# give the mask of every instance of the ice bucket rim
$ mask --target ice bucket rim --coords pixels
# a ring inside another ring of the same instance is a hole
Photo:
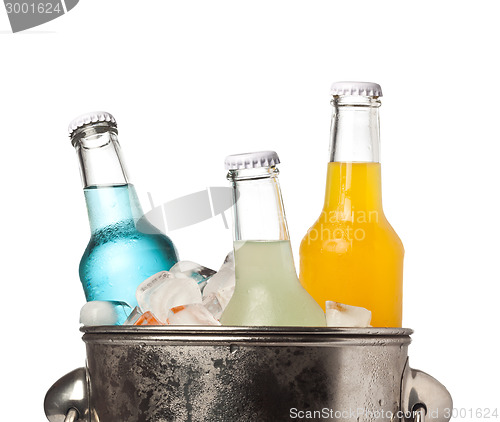
[[[232,344],[260,346],[323,346],[327,347],[342,346],[365,346],[369,345],[382,346],[410,344],[413,330],[404,328],[343,328],[321,327],[245,327],[223,326],[94,326],[92,327],[82,327],[83,341],[88,344],[119,345],[133,346],[139,344],[148,344],[160,346],[185,345],[202,346],[211,346]]]
[[[84,326],[80,327],[80,331],[86,334],[108,334],[131,335],[143,334],[156,336],[160,335],[175,336],[195,335],[197,334],[221,336],[221,337],[238,335],[251,336],[269,335],[288,336],[292,336],[296,335],[305,336],[312,335],[316,336],[367,337],[393,337],[410,336],[414,331],[408,328],[376,327],[359,328],[317,327],[287,327],[269,326],[255,327],[233,326],[223,326],[173,325],[171,326]]]
[[[123,325],[97,325],[95,326],[83,326],[79,328],[81,332],[86,333],[133,334],[150,332],[156,334],[185,334],[202,333],[209,334],[213,333],[222,335],[226,334],[278,334],[282,335],[287,334],[296,334],[305,335],[312,334],[316,335],[369,336],[410,336],[414,331],[410,328],[376,327],[357,328],[343,327],[262,327],[224,326],[192,325],[149,325],[145,326]]]

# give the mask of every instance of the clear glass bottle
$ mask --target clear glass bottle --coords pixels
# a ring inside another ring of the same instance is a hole
[[[236,285],[234,293],[220,320],[223,325],[254,326],[326,326],[325,315],[321,308],[300,284],[295,269],[278,178],[279,172],[275,165],[279,163],[277,153],[270,151],[228,156],[226,160],[226,167],[229,171],[228,177],[233,188],[234,242],[234,250]]]
[[[379,125],[379,109],[382,93],[379,84],[360,82],[340,82],[332,85],[333,109],[331,132],[331,153],[328,171],[324,206],[320,217],[310,229],[302,241],[300,249],[300,280],[308,292],[324,307],[326,299],[366,308],[372,312],[372,327],[400,327],[402,323],[402,290],[404,249],[400,239],[385,217],[382,206]]]
[[[169,270],[178,260],[177,253],[171,240],[143,218],[143,213],[134,187],[130,182],[121,155],[116,122],[111,114],[104,112],[94,112],[79,117],[70,123],[69,129],[71,141],[77,151],[91,231],[91,238],[80,262],[79,273],[87,301],[102,300],[127,302],[132,308],[137,305],[135,294],[137,286],[148,277],[162,270]],[[140,231],[136,224],[140,220]]]

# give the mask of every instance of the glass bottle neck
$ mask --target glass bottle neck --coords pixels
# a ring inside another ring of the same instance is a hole
[[[327,179],[324,210],[335,213],[328,218],[336,220],[351,220],[356,214],[373,211],[382,212],[381,171],[380,163],[358,163],[330,162],[328,166]]]
[[[134,186],[129,183],[124,185],[100,186],[87,187],[84,191],[88,214],[90,227],[93,234],[107,227],[119,224],[122,230],[128,230],[137,229],[136,225],[143,215],[143,212],[136,193]]]
[[[336,97],[332,100],[333,110],[331,125],[330,158],[330,162],[367,162],[380,163],[379,116],[378,109],[381,103],[377,98],[356,96],[347,96],[345,97]]]
[[[99,123],[92,126],[81,128],[72,136],[72,143],[77,152],[91,230],[93,233],[108,226],[126,222],[132,227],[143,214],[134,186],[130,184],[122,158],[116,128],[110,126],[105,123]]]
[[[85,188],[99,186],[104,186],[123,185],[128,183],[128,176],[121,156],[121,152],[116,129],[107,125],[102,124],[98,124],[93,126],[83,128],[76,132],[72,139],[72,143],[76,150],[78,156],[83,186]]]
[[[289,236],[278,177],[279,171],[274,166],[255,169],[231,170],[228,175],[233,190],[234,236],[234,241],[268,241],[289,240]]]
[[[358,214],[368,211],[382,212],[379,124],[379,116],[378,109],[381,103],[377,98],[356,96],[348,97],[334,97],[332,102],[333,108],[331,127],[331,151],[326,190],[324,209],[337,214],[334,218],[342,220],[350,220],[358,218]]]

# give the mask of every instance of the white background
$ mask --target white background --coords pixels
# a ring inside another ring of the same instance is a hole
[[[212,186],[227,186],[222,162],[226,154],[266,149],[277,150],[281,158],[281,182],[296,261],[300,239],[321,211],[325,182],[330,118],[329,83],[338,80],[366,80],[381,83],[384,92],[381,121],[384,203],[386,214],[405,244],[404,326],[415,329],[410,353],[412,366],[429,372],[448,387],[458,408],[500,408],[498,377],[499,222],[498,217],[499,94],[498,13],[492,2],[306,1],[165,1],[81,0],[77,7],[59,19],[24,33],[11,34],[6,15],[0,5],[0,128],[1,216],[3,222],[1,371],[2,375],[1,420],[44,420],[42,405],[45,392],[61,375],[84,364],[85,353],[77,318],[85,300],[76,268],[90,235],[76,157],[65,132],[68,122],[78,114],[97,109],[109,110],[117,117],[124,156],[146,212],[149,208],[146,192],[151,192],[157,204]],[[231,235],[219,217],[169,234],[183,257],[217,269],[231,245]]]

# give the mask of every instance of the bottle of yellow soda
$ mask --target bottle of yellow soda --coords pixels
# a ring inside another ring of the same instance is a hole
[[[336,82],[331,87],[333,111],[331,131],[331,154],[328,168],[325,201],[321,215],[307,233],[300,246],[300,280],[308,292],[324,307],[327,299],[368,309],[372,312],[372,327],[402,327],[402,290],[404,249],[400,239],[385,217],[382,206],[379,128],[379,109],[382,92],[378,84],[363,82]]]

